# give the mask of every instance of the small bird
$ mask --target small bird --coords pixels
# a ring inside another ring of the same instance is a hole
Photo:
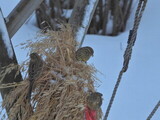
[[[97,110],[101,107],[102,103],[103,98],[102,100],[102,94],[98,92],[94,92],[92,93],[88,96],[87,97],[87,106],[92,110]]]
[[[94,51],[91,47],[87,46],[85,47],[79,48],[76,52],[76,59],[79,61],[87,62],[92,55],[93,57]]]
[[[30,83],[28,93],[27,98],[30,102],[31,97],[32,89],[34,82],[40,75],[42,72],[43,67],[44,63],[44,62],[40,56],[36,53],[31,53],[30,55],[30,59],[28,72],[29,80]]]

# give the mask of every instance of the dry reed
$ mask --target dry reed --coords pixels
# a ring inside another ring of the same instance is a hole
[[[93,66],[75,60],[75,53],[77,45],[76,41],[74,39],[70,25],[62,26],[61,30],[57,31],[48,31],[46,34],[39,37],[40,39],[35,42],[30,42],[26,43],[24,48],[31,48],[32,52],[36,52],[40,54],[44,60],[46,64],[42,74],[41,73],[41,77],[35,80],[31,102],[32,103],[27,103],[26,97],[27,91],[28,93],[29,82],[26,77],[26,80],[22,81],[22,85],[18,86],[6,96],[3,103],[3,107],[9,108],[8,115],[9,115],[9,119],[14,120],[18,118],[18,120],[84,120],[84,112],[86,105],[86,98],[89,93],[95,91],[94,85],[97,80],[95,76],[96,70]],[[101,110],[98,111],[99,114],[98,119],[100,119],[101,115]]]

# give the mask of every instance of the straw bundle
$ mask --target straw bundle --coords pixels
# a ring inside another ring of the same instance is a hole
[[[23,82],[24,84],[15,88],[6,98],[3,103],[3,107],[7,107],[11,109],[9,109],[9,118],[12,120],[18,119],[19,120],[85,120],[84,112],[86,105],[86,98],[89,93],[95,91],[94,84],[97,80],[95,76],[96,70],[94,67],[78,61],[76,61],[75,57],[75,53],[77,44],[73,36],[71,27],[68,25],[62,27],[60,31],[49,31],[36,42],[28,42],[25,47],[31,48],[32,52],[36,52],[40,54],[45,62],[45,66],[43,72],[39,78],[35,80],[31,102],[32,103],[27,103],[26,99],[26,95],[28,91],[29,83],[27,78]],[[101,110],[98,111],[99,114],[98,119],[99,119],[101,114]]]

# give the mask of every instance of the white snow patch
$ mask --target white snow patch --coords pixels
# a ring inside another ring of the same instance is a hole
[[[0,8],[2,9],[4,17],[7,17],[10,13],[20,1],[21,0],[0,0]],[[6,5],[6,3],[7,3],[7,4]]]
[[[54,71],[51,71],[52,74],[58,77],[58,79],[64,80],[64,76],[63,78],[62,74],[59,73]]]
[[[45,3],[48,5],[50,5],[50,0],[45,0]]]
[[[61,16],[65,16],[64,17],[69,19],[71,15],[73,10],[72,9],[68,10],[69,9],[63,9],[63,15]]]
[[[100,20],[100,19],[99,15],[96,15],[96,22],[99,22]]]
[[[90,16],[92,11],[94,7],[94,5],[96,1],[97,0],[89,0],[89,4],[86,6],[84,15],[82,23],[82,25],[77,32],[76,37],[76,39],[79,43],[81,41],[84,35],[85,31],[85,29],[89,23],[90,18],[89,20],[90,17],[88,16]]]
[[[56,13],[58,12],[58,8],[54,7],[55,14]]]
[[[111,15],[111,11],[109,11],[108,18],[108,24],[107,22],[106,28],[107,34],[111,34],[113,30],[113,16]]]
[[[26,24],[33,25],[33,26],[37,26],[36,13],[34,11],[31,16],[27,19]]]
[[[0,14],[0,32],[2,33],[2,37],[4,41],[3,41],[5,45],[6,49],[7,48],[8,55],[12,60],[13,56],[13,51],[10,39],[8,35],[6,26],[3,18],[2,14]]]
[[[54,84],[58,81],[54,80],[50,80],[51,85],[52,84]]]

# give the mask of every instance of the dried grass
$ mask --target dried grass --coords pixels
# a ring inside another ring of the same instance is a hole
[[[81,62],[76,61],[75,57],[75,53],[77,44],[73,37],[72,31],[69,25],[64,25],[61,30],[57,31],[50,31],[44,35],[39,37],[41,38],[37,42],[33,42],[29,41],[26,43],[24,48],[31,48],[32,52],[36,52],[42,55],[46,64],[45,63],[45,68],[40,78],[35,81],[34,86],[31,102],[32,104],[27,103],[26,99],[26,95],[28,91],[29,83],[28,79],[22,81],[22,85],[16,87],[5,99],[3,103],[3,107],[10,108],[9,113],[9,119],[14,120],[18,117],[18,120],[84,120],[84,111],[86,104],[86,98],[89,92],[95,92],[94,84],[97,80],[95,76],[96,70],[94,67]],[[99,110],[99,115],[98,120],[101,116],[101,110]]]
[[[11,64],[7,65],[9,66],[1,67],[0,74],[0,85],[5,77],[6,76],[11,72],[14,70],[16,70],[17,71],[15,75],[15,77],[19,74],[20,66],[16,64],[12,63]]]

